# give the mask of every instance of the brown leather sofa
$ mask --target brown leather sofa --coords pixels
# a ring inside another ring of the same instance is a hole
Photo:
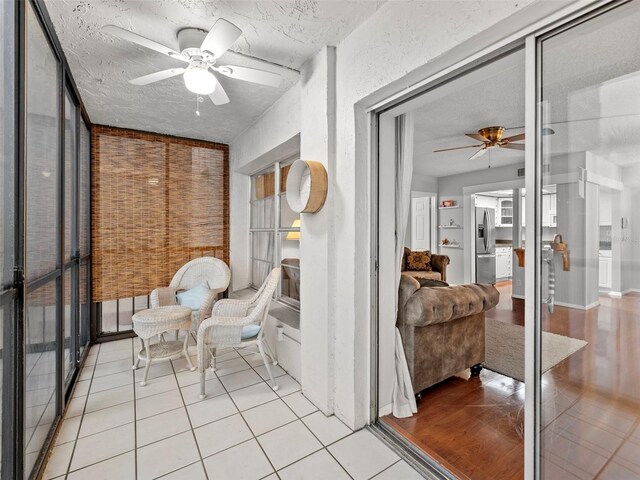
[[[471,366],[473,376],[479,374],[485,359],[485,311],[490,310],[498,303],[499,293],[494,286],[477,284],[467,285],[422,287],[418,280],[402,273],[399,291],[399,305],[397,323],[401,336],[414,390],[417,393]]]
[[[405,247],[402,262],[402,272],[417,279],[434,280],[440,280],[446,282],[447,278],[446,270],[450,260],[447,255],[443,255],[431,254],[431,271],[407,271],[407,257],[411,250]]]

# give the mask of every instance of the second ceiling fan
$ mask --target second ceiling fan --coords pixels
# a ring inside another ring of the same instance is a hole
[[[482,127],[477,133],[469,133],[465,135],[481,142],[480,144],[450,148],[434,150],[434,153],[469,148],[481,148],[476,153],[469,158],[470,161],[483,155],[489,150],[496,147],[524,151],[526,146],[522,143],[513,143],[525,140],[525,133],[515,135],[508,137],[504,137],[505,127],[501,126]],[[544,128],[542,134],[547,135],[555,133],[551,128]]]
[[[276,87],[280,85],[282,80],[279,74],[248,67],[229,65],[217,65],[217,61],[233,44],[242,35],[242,30],[230,22],[220,18],[215,23],[209,32],[195,28],[184,28],[178,31],[177,36],[180,52],[125,29],[112,25],[104,26],[102,31],[189,64],[187,67],[173,68],[149,74],[130,80],[129,83],[136,85],[147,85],[179,75],[183,75],[186,88],[197,95],[208,95],[215,105],[222,105],[229,102],[229,98],[213,72],[220,74],[233,79],[242,80],[262,85]]]

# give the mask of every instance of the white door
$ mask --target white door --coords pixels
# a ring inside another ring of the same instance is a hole
[[[412,198],[411,215],[411,249],[415,251],[420,250],[429,250],[431,247],[431,213],[430,209],[431,197],[420,197]]]

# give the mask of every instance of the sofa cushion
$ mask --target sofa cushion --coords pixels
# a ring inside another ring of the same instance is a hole
[[[414,278],[419,281],[422,279],[427,280],[442,280],[441,273],[436,271],[406,271],[402,273],[410,276]]]
[[[412,251],[407,257],[407,271],[431,271],[432,269],[430,262],[431,262],[431,253],[428,251]]]

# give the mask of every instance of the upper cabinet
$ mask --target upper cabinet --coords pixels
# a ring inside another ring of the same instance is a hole
[[[557,194],[553,193],[554,194],[547,194],[543,195],[542,221],[543,227],[557,227]]]
[[[599,224],[603,226],[612,226],[612,196],[610,192],[602,189],[600,190],[599,213]]]
[[[496,226],[503,227],[509,227],[513,225],[513,200],[510,198],[499,198],[498,200],[499,206],[496,217]]]
[[[542,211],[542,227],[557,227],[557,194],[553,193],[553,194],[543,194]],[[525,206],[525,197],[523,194],[521,202],[521,212],[522,226],[525,226],[526,211]]]
[[[481,208],[491,208],[495,210],[499,209],[498,208],[498,199],[497,197],[481,195],[475,195],[475,206]]]

